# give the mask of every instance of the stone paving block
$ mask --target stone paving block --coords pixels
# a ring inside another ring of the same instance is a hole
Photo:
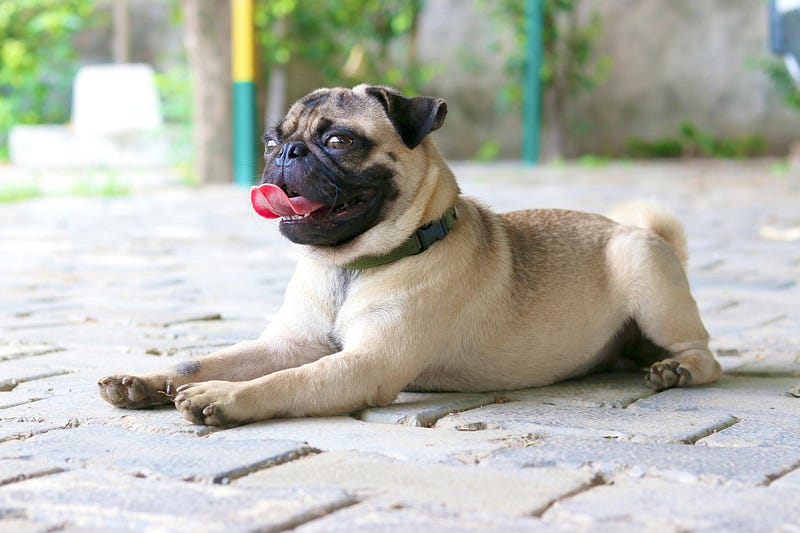
[[[538,436],[560,436],[605,439],[611,438],[628,441],[673,443],[692,442],[712,432],[735,423],[736,419],[726,414],[698,412],[688,416],[656,411],[633,411],[626,409],[571,407],[542,405],[538,402],[520,401],[491,405],[444,417],[436,423],[435,428],[468,431],[487,429],[501,429],[528,433]]]
[[[401,392],[393,403],[387,406],[364,409],[353,414],[355,418],[366,422],[377,423],[400,424],[418,427],[430,427],[439,419],[447,414],[463,411],[496,402],[496,396],[492,394],[462,393],[417,393]]]
[[[324,451],[343,450],[358,450],[366,452],[377,452],[393,458],[421,462],[439,462],[459,464],[473,464],[486,455],[503,448],[525,445],[527,437],[515,432],[490,430],[477,432],[452,432],[389,424],[372,424],[346,417],[315,417],[317,418],[273,420],[214,432],[207,436],[209,440],[235,440],[286,439],[303,442],[310,446]]]
[[[27,479],[57,473],[63,470],[43,461],[28,459],[8,459],[0,456],[0,486]],[[2,512],[0,512],[0,517],[2,517]]]
[[[795,377],[800,384],[800,340],[793,345],[798,348],[764,346],[763,349],[744,352],[737,363],[724,368],[726,373],[733,375],[748,375],[764,377]]]
[[[714,327],[717,323],[732,322],[740,325],[743,330],[747,330],[762,326],[793,316],[797,313],[796,306],[787,301],[778,304],[771,302],[760,301],[756,299],[749,299],[736,305],[723,308],[713,312],[708,312],[703,315],[710,331],[714,331]]]
[[[305,444],[286,440],[232,441],[215,441],[199,437],[184,435],[158,435],[136,432],[108,426],[81,426],[76,428],[50,431],[22,441],[11,441],[0,445],[1,457],[21,459],[30,456],[49,461],[53,465],[64,468],[87,467],[107,468],[144,476],[162,476],[186,480],[207,480],[219,483],[267,466],[315,452]]]
[[[421,531],[471,533],[552,533],[574,531],[575,523],[569,527],[555,527],[551,524],[546,524],[537,518],[513,516],[499,514],[450,510],[442,506],[424,505],[417,503],[400,504],[383,498],[348,507],[304,524],[293,530],[293,533],[346,533],[361,532],[406,533],[410,531]]]
[[[725,482],[730,480],[753,485],[764,485],[800,462],[800,447],[788,448],[759,446],[727,448],[678,444],[660,444],[606,441],[591,441],[578,439],[548,438],[536,441],[525,447],[499,451],[481,462],[481,466],[522,468],[535,467],[591,468],[609,479],[621,474],[638,477],[644,475],[683,481]]]
[[[188,531],[282,531],[355,502],[342,491],[331,489],[278,489],[244,490],[233,487],[141,478],[96,470],[78,470],[30,480],[0,487],[0,508],[14,511],[14,518],[60,525],[82,531],[173,531],[177,529]]]
[[[515,391],[496,393],[498,397],[517,401],[536,402],[548,405],[587,407],[600,407],[623,408],[637,400],[653,395],[656,392],[645,384],[644,373],[610,373],[598,374],[575,380],[568,381],[545,387]]]
[[[797,378],[785,377],[760,377],[723,375],[714,385],[668,390],[657,395],[638,401],[630,406],[629,410],[642,411],[679,411],[678,416],[684,416],[685,411],[697,414],[720,411],[737,416],[748,414],[779,414],[796,416],[800,415],[800,398],[790,397],[785,393],[797,385]]]
[[[472,465],[421,465],[393,460],[379,454],[351,451],[339,451],[320,454],[252,474],[235,482],[236,486],[257,487],[306,487],[339,488],[354,493],[360,500],[376,495],[394,498],[396,503],[417,502],[440,504],[451,510],[491,512],[521,516],[541,514],[551,503],[560,497],[590,487],[594,482],[594,475],[584,471],[555,468],[538,468],[527,470],[496,471]]]
[[[50,397],[57,394],[56,390],[63,394],[76,390],[83,389],[86,385],[84,376],[73,376],[67,370],[49,371],[43,371],[27,373],[17,373],[15,378],[8,380],[0,381],[0,417],[3,417],[3,409]]]
[[[64,349],[60,346],[55,344],[43,343],[24,343],[17,341],[0,342],[0,362],[27,357],[33,357],[45,354],[58,352]]]
[[[612,485],[602,485],[557,503],[542,516],[545,523],[580,522],[587,531],[613,531],[619,524],[637,525],[644,531],[674,530],[697,532],[762,531],[796,531],[800,512],[800,500],[794,491],[762,487],[671,482],[663,479],[645,478],[620,480]]]
[[[369,422],[396,423],[414,426],[429,427],[443,416],[495,403],[524,400],[545,405],[612,407],[624,407],[639,399],[654,394],[653,390],[645,385],[643,375],[638,373],[610,373],[596,375],[547,387],[480,394],[450,393],[401,393],[396,401],[389,406],[362,410],[355,414],[356,418]]]
[[[735,424],[712,434],[697,441],[696,445],[735,447],[757,446],[786,447],[800,449],[800,419],[794,416],[780,415],[760,415],[746,414]]]
[[[0,443],[27,437],[52,430],[65,427],[59,422],[40,417],[31,417],[29,418],[0,418]]]
[[[58,528],[58,525],[54,524],[46,524],[33,522],[28,520],[13,518],[13,514],[7,518],[5,517],[0,517],[0,533],[48,533],[52,531],[56,531],[68,533],[66,530]]]

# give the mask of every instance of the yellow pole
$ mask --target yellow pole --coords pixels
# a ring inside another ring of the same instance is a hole
[[[233,119],[234,180],[238,185],[249,186],[253,183],[256,172],[256,113],[254,75],[254,42],[253,19],[253,0],[231,0],[232,16],[232,49]]]

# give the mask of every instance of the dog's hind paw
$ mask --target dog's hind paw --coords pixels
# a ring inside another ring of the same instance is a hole
[[[171,402],[171,383],[165,380],[162,390],[152,385],[148,379],[127,375],[116,375],[102,378],[98,382],[99,392],[102,398],[114,406],[129,409],[140,409],[158,405],[163,405]]]
[[[675,387],[683,387],[689,385],[692,380],[691,372],[677,360],[673,359],[668,359],[654,363],[647,372],[645,379],[651,386],[657,390],[663,390]]]

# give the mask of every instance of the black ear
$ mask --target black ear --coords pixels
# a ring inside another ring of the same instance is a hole
[[[427,134],[441,127],[444,121],[447,111],[447,104],[442,98],[438,98],[422,96],[409,98],[387,87],[366,87],[367,94],[377,98],[382,104],[388,117],[394,126],[401,139],[408,148],[412,149],[419,145]]]

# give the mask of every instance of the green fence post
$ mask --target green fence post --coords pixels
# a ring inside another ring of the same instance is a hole
[[[542,93],[541,80],[541,73],[543,50],[543,34],[542,30],[543,14],[543,0],[527,0],[526,7],[526,69],[524,81],[522,158],[525,163],[534,165],[539,163],[540,153],[541,106]]]

